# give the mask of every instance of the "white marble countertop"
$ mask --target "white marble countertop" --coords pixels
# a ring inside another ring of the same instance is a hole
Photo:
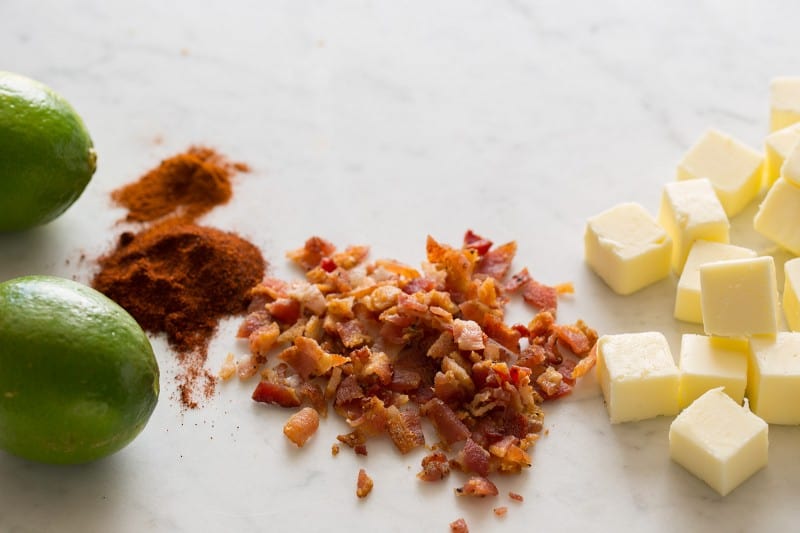
[[[669,279],[627,298],[614,296],[582,263],[582,235],[585,218],[622,200],[638,201],[655,213],[662,183],[673,178],[675,162],[706,128],[714,126],[758,147],[767,131],[767,83],[775,75],[798,74],[797,2],[689,2],[379,1],[79,2],[6,0],[0,3],[0,67],[42,80],[66,96],[86,120],[100,155],[98,172],[79,202],[55,223],[23,234],[0,236],[0,281],[22,274],[47,273],[88,281],[94,259],[114,242],[121,210],[110,205],[109,192],[193,143],[208,144],[254,168],[237,181],[234,201],[208,215],[203,222],[242,233],[258,245],[279,276],[296,277],[283,255],[316,233],[338,244],[371,244],[373,258],[390,256],[417,265],[423,258],[426,234],[456,244],[468,227],[499,242],[518,240],[517,264],[548,284],[573,280],[577,294],[562,303],[561,320],[583,318],[602,333],[661,330],[677,355],[679,334],[697,329],[672,320],[675,279]],[[295,450],[280,432],[288,412],[251,402],[252,383],[223,385],[205,408],[183,413],[174,399],[175,358],[158,337],[154,341],[162,371],[162,398],[146,430],[124,451],[91,465],[60,468],[34,464],[0,453],[0,532],[260,531],[447,531],[449,522],[463,515],[473,531],[742,531],[796,529],[795,503],[800,495],[800,428],[770,427],[770,465],[724,499],[667,458],[668,418],[611,427],[593,376],[566,400],[547,406],[546,434],[534,449],[534,468],[518,476],[496,478],[501,495],[493,501],[463,501],[452,494],[459,476],[435,485],[415,480],[422,452],[401,456],[388,443],[371,443],[369,457],[357,457],[347,449],[331,458],[330,447],[343,425],[332,415],[305,449]],[[224,324],[211,347],[210,366],[216,369],[228,350],[243,353],[231,322]],[[375,489],[365,501],[355,498],[355,478],[361,466],[375,479]],[[748,231],[752,208],[733,222],[740,236],[762,246]],[[525,496],[524,504],[508,500],[510,489]],[[491,508],[507,505],[506,517],[494,517]]]

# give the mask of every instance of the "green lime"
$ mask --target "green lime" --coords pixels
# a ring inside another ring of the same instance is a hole
[[[65,99],[43,84],[18,74],[0,71],[0,231],[13,231],[25,229],[51,221],[61,214],[78,199],[96,170],[96,155],[91,138],[83,122],[72,107]]]
[[[159,369],[149,340],[135,320],[122,308],[99,292],[77,282],[49,276],[28,276],[0,283],[0,448],[31,460],[50,463],[81,463],[104,457],[124,447],[142,431],[157,403],[159,388]]]

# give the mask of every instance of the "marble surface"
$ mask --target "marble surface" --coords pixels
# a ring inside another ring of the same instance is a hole
[[[561,303],[562,320],[584,319],[602,333],[663,330],[677,354],[679,334],[698,330],[671,319],[675,280],[670,278],[630,297],[616,297],[583,265],[582,235],[585,218],[622,200],[638,201],[655,213],[662,183],[672,178],[678,157],[709,127],[716,127],[758,147],[767,129],[767,84],[772,75],[797,74],[797,3],[789,2],[672,1],[639,3],[623,1],[537,2],[524,0],[436,1],[325,1],[133,2],[3,0],[0,4],[0,67],[40,79],[64,94],[86,119],[99,153],[99,171],[78,203],[56,222],[26,233],[0,236],[0,281],[22,274],[47,273],[88,281],[96,258],[116,239],[121,210],[110,204],[109,192],[192,143],[206,143],[254,168],[236,182],[234,202],[209,214],[203,222],[240,232],[261,247],[277,276],[296,277],[283,255],[314,233],[340,244],[370,243],[373,258],[389,256],[417,265],[423,259],[425,235],[456,244],[468,227],[499,242],[518,240],[517,262],[545,282],[574,281],[577,294]],[[371,443],[369,457],[359,458],[346,449],[334,459],[329,450],[343,424],[331,416],[304,450],[293,449],[280,432],[288,413],[250,402],[252,384],[227,383],[203,409],[183,413],[174,399],[175,358],[159,337],[153,340],[163,373],[162,398],[145,432],[123,452],[91,465],[61,468],[34,464],[0,453],[0,532],[273,531],[446,531],[449,522],[463,515],[473,531],[677,531],[769,531],[796,527],[795,506],[800,493],[799,428],[770,427],[770,465],[724,499],[667,458],[668,418],[610,426],[593,375],[570,398],[547,407],[547,435],[535,446],[533,469],[519,476],[497,478],[501,495],[493,501],[466,501],[453,496],[459,475],[437,485],[416,481],[421,452],[400,456],[388,443]],[[226,322],[211,346],[210,366],[215,369],[228,351],[245,352],[233,339],[234,322]],[[770,251],[749,226],[753,208],[733,221],[740,242]],[[355,498],[355,478],[361,466],[373,476],[376,488],[365,501]],[[522,505],[507,499],[510,489],[525,496]],[[493,506],[508,506],[505,518],[493,516]],[[511,311],[522,321],[530,313],[519,306]]]

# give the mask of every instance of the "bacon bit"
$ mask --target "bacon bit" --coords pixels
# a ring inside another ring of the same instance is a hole
[[[269,316],[273,317],[277,320],[284,324],[293,324],[300,318],[301,310],[301,306],[299,301],[286,297],[284,298],[279,298],[265,306]]]
[[[236,364],[236,369],[239,379],[242,380],[248,379],[256,374],[260,365],[259,356],[251,354],[248,354],[243,356]]]
[[[546,395],[548,397],[554,396],[559,391],[563,378],[562,374],[557,371],[552,367],[547,367],[545,371],[536,378],[536,382]]]
[[[471,320],[464,320],[456,319],[453,324],[453,337],[459,349],[467,351],[476,350],[483,350],[485,346],[484,338],[484,334],[480,326],[475,322]]]
[[[310,439],[317,430],[319,426],[319,415],[316,410],[310,407],[305,407],[290,417],[284,426],[283,431],[287,438],[298,447],[303,447],[306,442]]]
[[[237,338],[247,338],[255,331],[264,325],[272,322],[272,315],[264,308],[264,304],[262,304],[261,308],[249,313],[244,321],[240,326],[237,332]]]
[[[502,280],[507,274],[510,268],[511,262],[516,254],[517,248],[516,242],[513,241],[488,251],[479,261],[476,268],[476,273],[490,276],[498,280]]]
[[[295,389],[279,384],[261,380],[258,384],[252,395],[252,399],[257,402],[275,404],[284,407],[297,407],[302,404]]]
[[[507,514],[508,508],[505,506],[501,506],[499,507],[493,508],[493,512],[496,516],[501,517],[505,516]]]
[[[289,347],[279,354],[279,358],[287,363],[300,375],[302,379],[306,380],[313,376],[321,376],[325,374],[332,368],[348,362],[350,358],[339,355],[325,352],[315,340],[305,337],[296,337],[294,341],[294,346]]]
[[[490,453],[470,438],[468,438],[464,446],[454,461],[458,464],[464,472],[477,474],[480,476],[485,477],[489,475],[489,463]]]
[[[510,499],[518,502],[522,502],[524,501],[524,497],[522,495],[515,492],[509,492],[509,495],[508,493]]]
[[[469,249],[475,250],[479,256],[483,256],[488,252],[492,245],[492,241],[484,238],[476,234],[470,229],[465,234],[463,247]]]
[[[236,362],[235,357],[233,353],[228,353],[221,367],[218,375],[220,379],[224,381],[229,379],[233,377],[236,373]]]
[[[366,456],[368,455],[368,451],[366,445],[362,444],[359,444],[354,446],[354,451],[357,455]]]
[[[495,496],[499,494],[499,492],[495,484],[484,477],[476,477],[478,476],[470,478],[462,487],[455,489],[456,493],[461,496],[483,497],[490,496]]]
[[[409,411],[400,411],[396,406],[392,405],[386,409],[387,417],[387,425],[388,433],[392,441],[401,453],[405,454],[416,448],[425,444],[425,440],[419,415],[415,412]]]
[[[361,321],[355,319],[345,322],[341,322],[337,324],[336,329],[340,337],[342,342],[346,348],[356,348],[362,346],[371,342],[371,337],[365,330],[361,322]]]
[[[257,356],[257,358],[265,358],[275,344],[280,334],[280,329],[277,323],[272,322],[261,326],[250,334],[248,338],[251,353]]]
[[[338,444],[334,443],[331,447],[331,454],[332,456],[336,456],[339,454],[340,450],[340,448]]]
[[[424,457],[421,462],[422,470],[416,475],[420,480],[432,482],[433,481],[441,481],[450,474],[450,464],[445,453],[438,451],[430,454]]]
[[[356,494],[360,498],[364,498],[370,493],[372,489],[374,484],[372,479],[367,475],[366,471],[363,468],[358,471],[357,486]]]
[[[522,287],[522,295],[524,300],[531,305],[543,311],[549,311],[555,316],[557,305],[557,293],[556,288],[542,284],[532,278]]]
[[[331,243],[319,237],[314,236],[308,239],[305,243],[304,247],[287,253],[287,257],[305,269],[310,270],[318,266],[324,257],[329,256],[335,252],[335,246]]]
[[[459,518],[449,524],[451,533],[469,533],[469,529],[466,522],[463,518]]]
[[[442,440],[444,444],[448,446],[467,439],[470,435],[470,431],[457,416],[450,407],[437,398],[433,398],[422,406],[422,413],[430,419],[439,436]]]

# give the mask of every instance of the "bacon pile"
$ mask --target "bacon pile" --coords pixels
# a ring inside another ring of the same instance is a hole
[[[295,408],[306,404],[325,416],[330,401],[352,430],[337,439],[364,455],[368,440],[385,434],[402,454],[426,444],[421,421],[426,418],[438,434],[438,450],[425,458],[418,478],[428,481],[443,480],[453,467],[473,476],[457,493],[481,496],[497,494],[497,489],[487,478],[493,472],[514,473],[532,465],[528,452],[543,428],[542,401],[563,397],[594,364],[597,333],[580,321],[567,326],[556,323],[557,295],[573,290],[569,284],[552,287],[536,282],[526,269],[508,276],[516,250],[515,241],[498,246],[468,230],[460,249],[445,245],[427,237],[427,259],[418,270],[387,258],[367,263],[368,247],[352,246],[340,251],[320,237],[309,238],[304,247],[286,254],[306,271],[306,281],[288,282],[269,277],[252,290],[252,305],[237,335],[249,342],[250,354],[234,364],[228,359],[223,375],[237,373],[242,379],[260,373],[261,379],[252,395],[255,401]],[[539,311],[528,324],[506,325],[503,308],[515,292]],[[293,418],[291,429],[303,443],[309,436],[299,425],[306,417]],[[277,351],[277,361],[267,361]]]

